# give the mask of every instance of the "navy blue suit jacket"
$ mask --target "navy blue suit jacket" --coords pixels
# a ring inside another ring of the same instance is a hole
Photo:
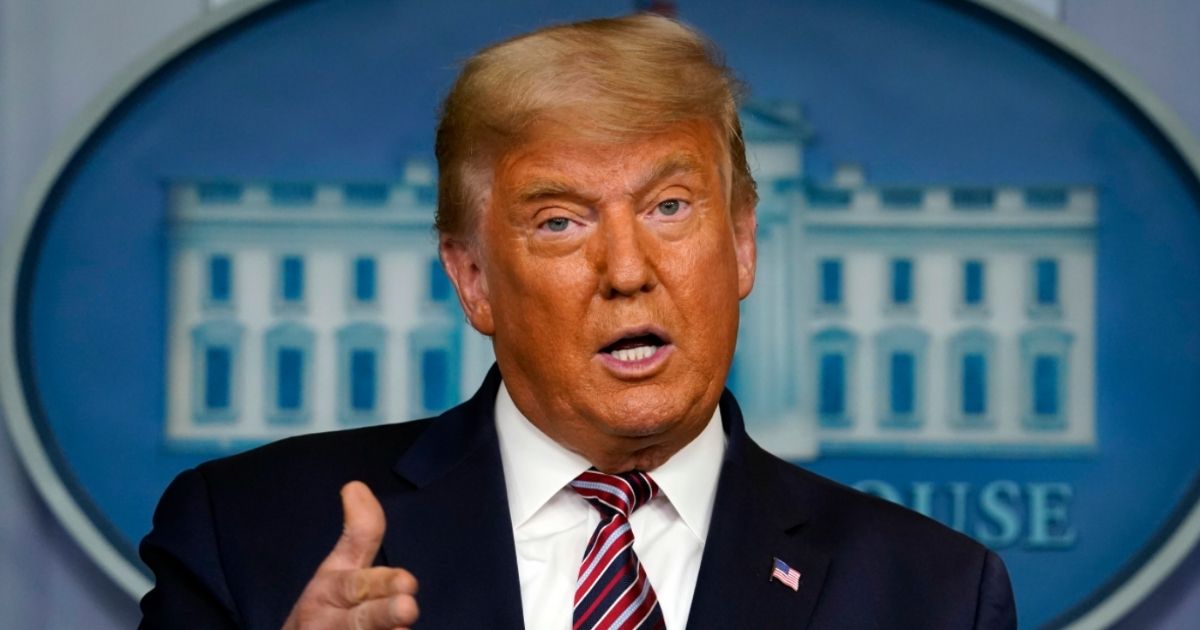
[[[143,628],[279,628],[306,584],[341,532],[340,486],[353,479],[369,484],[386,511],[387,529],[377,563],[405,567],[418,577],[422,628],[522,628],[523,622],[513,539],[493,413],[500,377],[494,367],[477,395],[436,419],[293,438],[184,471],[165,492],[139,553],[156,576],[155,588],[142,599]],[[1001,559],[978,543],[912,511],[860,493],[786,463],[763,450],[745,434],[741,413],[728,391],[720,402],[728,440],[712,519],[690,613],[689,628],[933,629],[1004,629],[1017,627],[1010,583]],[[768,579],[775,556],[802,573],[798,592]]]

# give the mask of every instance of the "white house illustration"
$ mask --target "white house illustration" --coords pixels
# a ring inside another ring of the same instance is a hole
[[[477,385],[493,360],[489,341],[476,333],[468,334],[451,286],[438,261],[431,225],[435,192],[433,172],[426,164],[410,164],[402,182],[383,184],[240,183],[221,181],[178,183],[171,188],[169,225],[170,297],[167,439],[170,446],[230,450],[294,434],[432,415],[458,402]]]
[[[779,456],[808,459],[824,454],[974,454],[1069,455],[1094,449],[1095,273],[1096,198],[1090,186],[873,185],[859,166],[840,166],[831,182],[806,178],[803,161],[807,128],[798,105],[756,102],[743,108],[741,116],[759,192],[759,264],[755,291],[745,303],[731,382],[754,436]],[[399,183],[185,181],[172,184],[169,203],[169,304],[167,444],[173,448],[232,450],[293,434],[428,416],[457,403],[472,392],[493,360],[489,341],[466,326],[449,282],[437,261],[432,227],[436,194],[432,166],[414,161]]]

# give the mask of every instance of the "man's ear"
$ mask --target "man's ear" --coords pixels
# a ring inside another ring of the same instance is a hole
[[[757,223],[755,203],[749,202],[744,207],[733,209],[733,220],[735,252],[738,266],[738,286],[740,299],[745,299],[750,293],[754,283],[756,271],[756,235]]]
[[[439,241],[439,254],[443,265],[456,290],[461,306],[470,324],[481,333],[489,336],[495,333],[495,324],[489,298],[486,278],[479,264],[479,245],[466,242],[461,239],[441,234]]]

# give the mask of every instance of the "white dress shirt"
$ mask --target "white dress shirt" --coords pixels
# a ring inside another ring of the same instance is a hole
[[[532,630],[561,630],[571,628],[576,579],[587,542],[600,521],[600,513],[566,484],[592,466],[586,459],[553,441],[522,415],[502,383],[495,404],[495,417],[512,521],[525,625]],[[660,496],[633,512],[629,520],[635,537],[634,548],[657,595],[668,630],[682,630],[686,625],[712,512],[725,443],[719,408],[699,436],[650,474],[660,487]]]

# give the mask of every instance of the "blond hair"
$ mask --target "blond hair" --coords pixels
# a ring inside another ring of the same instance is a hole
[[[439,179],[436,229],[443,235],[464,238],[471,234],[488,190],[483,178],[490,176],[491,165],[506,150],[521,143],[536,122],[568,125],[574,134],[598,141],[621,142],[659,133],[682,121],[710,120],[723,135],[732,165],[731,200],[735,208],[751,207],[757,199],[736,110],[744,88],[723,63],[718,50],[699,33],[669,18],[646,14],[595,20],[548,27],[487,47],[468,60],[443,104],[436,139]]]

